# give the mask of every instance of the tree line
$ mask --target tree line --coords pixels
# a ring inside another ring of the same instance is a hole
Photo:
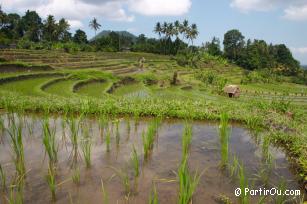
[[[121,51],[125,49],[138,52],[146,52],[176,56],[184,61],[192,62],[187,64],[200,59],[198,54],[203,51],[214,56],[219,56],[247,69],[254,70],[266,68],[279,70],[282,74],[289,75],[295,75],[301,70],[299,62],[294,59],[290,50],[283,44],[274,45],[268,43],[263,40],[246,40],[240,31],[235,29],[226,32],[223,41],[223,50],[219,39],[215,37],[209,42],[204,43],[203,46],[194,46],[194,41],[197,37],[199,33],[198,28],[196,24],[190,24],[188,20],[171,22],[157,22],[152,31],[158,35],[158,39],[154,38],[147,38],[143,33],[136,38],[130,36],[124,35],[118,32],[111,32],[107,35],[96,37],[97,32],[102,26],[95,17],[89,23],[89,27],[95,31],[95,37],[89,41],[85,32],[78,28],[73,35],[70,31],[70,26],[67,20],[63,18],[57,21],[51,14],[44,20],[38,15],[36,11],[26,11],[23,17],[15,13],[10,13],[6,14],[0,7],[0,45],[15,43],[21,48],[38,49],[63,49],[69,51]]]
[[[214,37],[211,42],[208,42],[203,45],[203,49],[210,54],[216,56],[222,56],[230,61],[250,70],[264,69],[265,68],[269,69],[273,69],[285,75],[297,75],[301,70],[300,64],[293,56],[290,50],[286,45],[282,44],[278,44],[276,45],[270,44],[263,40],[254,40],[248,39],[246,42],[244,36],[238,29],[234,29],[225,33],[223,43],[224,48],[222,52],[220,42],[218,38]]]

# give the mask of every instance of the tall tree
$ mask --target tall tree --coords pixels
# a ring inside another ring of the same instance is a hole
[[[239,30],[234,29],[225,33],[224,38],[223,44],[224,46],[224,52],[226,57],[231,60],[236,61],[238,60],[245,43],[244,41],[244,37]]]
[[[98,22],[96,18],[94,17],[92,21],[90,21],[89,26],[89,27],[95,31],[95,37],[94,38],[96,44],[96,34],[97,30],[99,30],[101,26]]]
[[[157,35],[158,33],[159,39],[159,46],[161,49],[161,38],[162,30],[161,23],[159,22],[157,22],[155,26],[154,31]],[[160,52],[161,54],[161,51]]]
[[[206,42],[206,44],[204,46],[205,51],[209,53],[209,54],[214,56],[218,56],[222,55],[222,52],[220,46],[220,40],[216,37],[212,37],[214,38],[210,41],[212,42]]]
[[[67,42],[69,38],[68,29],[69,31],[70,26],[68,22],[69,21],[66,21],[63,17],[61,20],[60,18],[57,28],[57,35],[59,40],[65,42]]]
[[[187,39],[187,34],[189,30],[189,24],[188,20],[185,19],[180,27],[180,30],[179,31],[182,35],[182,42],[186,37]]]
[[[87,43],[87,36],[85,32],[80,29],[79,29],[77,30],[76,31],[76,32],[73,38],[74,42],[81,44],[86,43]]]
[[[23,31],[24,34],[29,40],[37,42],[41,39],[42,31],[42,25],[43,27],[42,21],[40,17],[36,12],[37,11],[31,11],[27,10],[25,14],[22,18],[21,20],[21,24]]]
[[[48,15],[46,20],[44,20],[43,31],[43,38],[48,41],[57,41],[58,39],[58,23],[57,25],[56,21],[52,15]]]
[[[193,47],[193,42],[197,37],[199,33],[198,29],[196,24],[192,24],[190,28],[189,28],[187,32],[187,36],[189,40],[190,41],[191,41]]]

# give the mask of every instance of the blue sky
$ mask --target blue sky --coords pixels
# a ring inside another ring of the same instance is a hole
[[[292,50],[295,57],[303,64],[307,64],[307,0],[209,0],[0,0],[3,9],[7,12],[17,12],[21,14],[27,9],[37,10],[40,15],[44,18],[48,13],[53,14],[57,19],[64,17],[68,19],[72,26],[71,30],[73,31],[78,28],[85,30],[90,38],[94,35],[93,31],[89,29],[88,24],[89,20],[95,16],[102,25],[102,29],[113,30],[127,30],[137,35],[142,33],[152,37],[156,36],[152,31],[156,22],[170,21],[187,19],[192,23],[197,23],[200,34],[195,43],[199,45],[215,36],[219,37],[222,41],[224,33],[228,30],[235,28],[240,30],[246,38],[257,39],[262,39],[275,44],[280,43],[284,43]]]

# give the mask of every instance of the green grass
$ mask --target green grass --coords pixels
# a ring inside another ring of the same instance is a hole
[[[100,82],[96,82],[84,86],[80,88],[77,92],[77,93],[81,95],[86,96],[97,98],[102,98],[106,97],[106,91],[111,85],[111,83],[110,82],[106,82],[102,83]]]
[[[75,95],[72,90],[73,85],[78,81],[76,80],[69,79],[67,80],[60,81],[47,87],[44,91],[51,94],[58,95],[56,96],[69,97]]]
[[[135,83],[137,84],[125,85],[121,86],[118,88],[113,92],[114,95],[129,98],[145,98],[150,96],[150,94],[149,90],[144,87],[145,86],[139,83]]]
[[[184,132],[182,138],[182,156],[183,158],[189,154],[190,146],[192,138],[192,127],[191,125],[186,123],[184,128]]]
[[[12,151],[13,149],[14,154],[13,158],[17,174],[17,178],[23,178],[25,175],[26,170],[25,167],[24,148],[23,144],[22,127],[22,122],[20,118],[19,119],[18,123],[12,114],[10,117],[10,126],[7,131],[8,131],[11,141]]]
[[[137,177],[138,177],[140,173],[139,166],[140,164],[138,163],[140,163],[138,155],[136,150],[134,146],[133,145],[131,156],[131,161],[134,171],[134,176]]]
[[[155,139],[157,134],[159,123],[158,119],[157,118],[150,122],[150,124],[148,126],[146,133],[144,131],[142,134],[143,147],[144,153],[144,157],[147,158],[151,152],[153,148],[154,142]]]
[[[49,162],[54,164],[56,163],[58,158],[57,155],[58,151],[58,147],[56,143],[55,129],[51,130],[50,126],[49,125],[49,121],[48,119],[44,119],[42,126],[43,132],[43,143],[45,147],[45,151],[47,152],[49,158]]]
[[[84,127],[82,129],[83,133],[84,131],[82,140],[81,145],[81,147],[83,155],[87,169],[91,167],[91,158],[92,144],[91,137],[89,135],[89,131],[88,126]]]
[[[56,199],[56,184],[57,186],[55,177],[56,175],[56,170],[54,166],[49,166],[48,169],[48,174],[46,176],[46,180],[51,193],[52,201],[55,201]]]
[[[182,160],[180,166],[178,170],[179,184],[179,198],[178,203],[181,204],[188,204],[192,202],[192,198],[194,193],[195,193],[197,186],[201,177],[201,173],[200,175],[197,171],[194,175],[194,176],[190,174],[187,162],[188,162],[188,155],[185,155]]]
[[[6,175],[3,168],[1,164],[0,165],[0,182],[1,180],[0,184],[2,185],[0,185],[3,192],[6,190]]]
[[[44,95],[40,88],[41,85],[54,77],[40,77],[38,78],[27,79],[25,80],[14,81],[7,83],[1,85],[1,90],[5,90],[9,91],[16,92],[19,94],[30,96],[42,96]]]

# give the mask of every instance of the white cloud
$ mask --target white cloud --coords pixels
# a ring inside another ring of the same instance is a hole
[[[177,16],[182,15],[188,12],[190,8],[192,3],[191,0],[130,0],[129,3],[129,7],[131,11],[134,11],[143,15],[154,16],[160,15],[165,16]]]
[[[83,23],[81,21],[77,20],[68,20],[68,22],[70,26],[70,28],[76,29],[81,28],[83,27]]]
[[[286,19],[293,20],[307,20],[307,0],[231,0],[231,2],[230,6],[239,10],[242,12],[259,11],[270,11],[276,9],[282,9],[284,13],[283,17]]]
[[[144,15],[154,16],[161,15],[169,16],[180,15],[187,13],[191,6],[191,0],[0,0],[0,3],[5,11],[10,12],[17,12],[23,14],[27,9],[37,11],[41,17],[45,18],[48,14],[54,15],[58,19],[65,17],[71,24],[72,29],[82,26],[81,21],[91,18],[96,17],[100,20],[101,19],[130,22],[134,20],[134,16],[133,13],[138,13]]]
[[[307,54],[307,47],[305,47],[293,48],[295,47],[291,48],[291,51],[296,54]]]
[[[305,5],[300,7],[296,7],[292,6],[286,9],[285,8],[285,13],[284,17],[291,20],[296,20],[298,21],[303,20],[307,20],[307,4]]]
[[[275,6],[275,1],[257,0],[233,0],[230,5],[232,6],[230,7],[236,8],[243,12],[246,12],[254,10],[257,11],[267,11],[273,9]]]

